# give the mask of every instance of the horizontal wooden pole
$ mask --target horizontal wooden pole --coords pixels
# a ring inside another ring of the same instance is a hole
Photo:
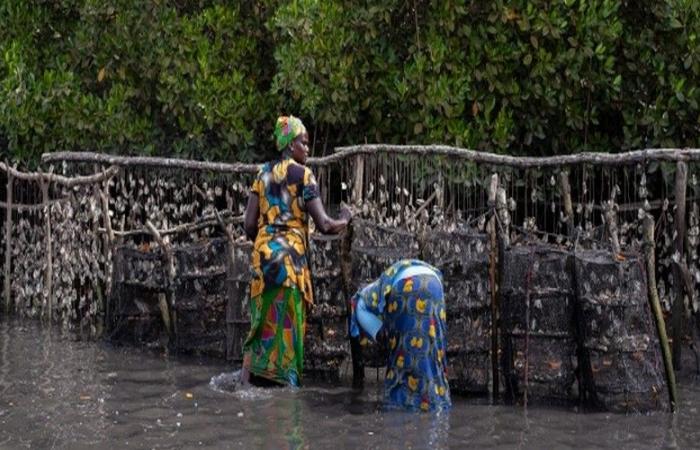
[[[65,198],[60,198],[58,199],[51,199],[48,203],[28,204],[21,204],[13,203],[9,206],[13,210],[22,211],[26,211],[41,210],[47,206],[68,200]],[[0,200],[0,209],[7,209],[9,204]]]
[[[597,153],[589,152],[547,157],[521,157],[497,154],[443,145],[415,146],[404,145],[369,144],[353,146],[338,147],[332,155],[308,159],[306,164],[313,167],[333,164],[355,155],[384,153],[425,156],[440,155],[454,157],[471,162],[518,168],[551,167],[555,166],[583,164],[610,165],[629,165],[653,161],[700,161],[700,149],[646,149],[620,153]],[[42,154],[42,163],[69,162],[100,163],[128,167],[153,167],[167,169],[171,168],[228,173],[257,173],[260,164],[238,163],[225,163],[156,157],[140,157],[118,156],[89,152],[55,152]]]
[[[81,185],[92,184],[101,182],[114,176],[119,172],[119,167],[113,166],[102,172],[87,176],[66,177],[61,175],[51,173],[37,172],[23,172],[0,161],[0,170],[9,173],[16,179],[27,181],[34,181],[39,182],[44,180],[50,183],[55,183],[60,184],[68,188]]]
[[[219,226],[219,221],[214,214],[208,216],[204,216],[195,222],[182,224],[169,229],[157,230],[159,235],[163,236],[183,233],[195,231],[212,226]],[[119,231],[113,230],[114,236],[121,237],[126,237],[144,235],[151,235],[154,233],[148,228],[123,231]],[[243,216],[232,216],[229,211],[224,211],[221,214],[225,223],[243,223]],[[109,231],[103,227],[97,230],[101,233],[108,233]]]
[[[55,152],[42,154],[42,163],[48,163],[67,162],[108,164],[123,167],[149,167],[165,169],[182,169],[200,171],[206,171],[226,173],[248,173],[253,174],[257,173],[260,168],[260,164],[232,163],[222,163],[181,159],[175,158],[117,156],[106,154],[87,152]]]
[[[589,152],[547,157],[523,157],[504,155],[440,145],[422,146],[408,146],[377,144],[369,144],[336,148],[336,153],[330,156],[316,159],[316,164],[327,164],[338,161],[352,155],[365,154],[387,153],[424,156],[435,155],[449,156],[472,162],[517,168],[528,168],[583,164],[612,165],[628,165],[653,161],[700,161],[700,149],[650,149],[638,150],[622,153],[595,153]]]

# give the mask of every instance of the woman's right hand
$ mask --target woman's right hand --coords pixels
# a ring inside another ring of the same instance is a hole
[[[347,205],[341,205],[340,212],[339,216],[341,220],[346,220],[344,221],[350,222],[352,218],[352,213],[350,209],[349,209]]]

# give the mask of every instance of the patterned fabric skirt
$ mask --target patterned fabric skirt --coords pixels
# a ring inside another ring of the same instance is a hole
[[[385,323],[390,351],[385,382],[384,406],[388,409],[401,409],[431,411],[449,409],[451,405],[450,393],[447,378],[447,364],[446,353],[447,337],[445,320],[446,314],[442,284],[435,275],[417,275],[397,282],[387,301],[387,314],[385,314]]]
[[[265,290],[262,294],[251,299],[251,329],[243,346],[244,358],[244,364],[252,374],[281,384],[295,386],[299,385],[303,368],[303,345],[305,329],[305,307],[299,290],[295,287],[276,287]]]

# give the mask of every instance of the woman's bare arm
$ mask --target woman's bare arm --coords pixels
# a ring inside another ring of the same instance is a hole
[[[244,228],[246,235],[251,241],[255,242],[257,236],[258,230],[259,203],[259,199],[257,193],[250,193],[249,195],[244,217]]]
[[[346,208],[341,209],[341,219],[334,219],[328,216],[320,199],[316,198],[306,204],[307,210],[311,216],[318,230],[324,234],[337,234],[344,230],[351,218],[351,212]]]

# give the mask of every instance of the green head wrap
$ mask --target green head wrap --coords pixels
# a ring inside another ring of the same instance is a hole
[[[291,115],[289,116],[282,116],[278,117],[275,128],[274,134],[278,151],[284,150],[295,138],[307,130],[300,119]]]

